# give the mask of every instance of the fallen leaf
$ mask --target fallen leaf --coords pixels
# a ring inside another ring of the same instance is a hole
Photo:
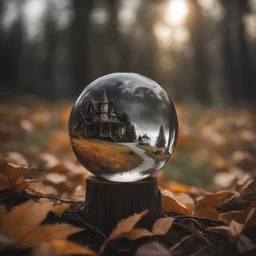
[[[123,234],[124,236],[129,232],[134,229],[134,228],[137,223],[142,217],[148,213],[148,210],[146,210],[142,212],[138,214],[139,213],[136,213],[133,215],[119,221],[117,225],[113,230],[109,237],[105,241],[101,247],[100,252],[103,252],[108,242],[115,239],[120,238],[121,238]]]
[[[204,208],[197,210],[194,212],[194,216],[202,217],[211,219],[215,220],[219,220],[219,212],[214,208]]]
[[[251,202],[256,203],[256,178],[254,178],[254,179],[247,182],[242,191],[239,198],[243,200],[245,200]]]
[[[185,205],[177,199],[175,197],[171,191],[165,189],[161,189],[162,201],[163,208],[165,212],[175,212],[180,213],[186,215],[190,215],[191,213]]]
[[[48,185],[44,185],[43,183],[37,181],[32,183],[31,183],[26,190],[27,193],[35,195],[48,196],[57,196],[58,194],[58,190],[53,187]]]
[[[223,221],[225,224],[229,225],[232,220],[236,220],[234,221],[241,223],[245,223],[246,219],[248,213],[244,211],[232,211],[225,213],[221,213],[219,216],[219,220]]]
[[[134,229],[124,235],[124,237],[132,241],[135,240],[142,238],[143,237],[150,236],[154,235],[148,230],[143,228],[138,228]]]
[[[195,203],[193,198],[187,194],[183,193],[178,193],[180,194],[175,194],[175,198],[181,202],[186,206],[190,213],[193,213],[195,209]]]
[[[155,235],[164,235],[168,232],[172,225],[175,219],[176,218],[168,217],[166,218],[161,218],[157,220],[154,224],[152,228],[152,233]]]
[[[53,206],[52,210],[60,219],[61,217],[66,210],[68,209],[69,205],[69,204],[64,203],[60,205],[57,205]]]
[[[23,170],[34,170],[34,168],[32,168],[21,166],[7,162],[4,158],[0,153],[0,190],[9,189],[19,191],[26,188],[28,186],[29,182],[26,181],[22,175]]]
[[[238,237],[237,242],[237,247],[240,253],[245,253],[252,250],[256,249],[256,246],[251,239],[246,236],[242,234],[241,233]]]
[[[135,256],[166,256],[170,256],[170,254],[167,248],[161,244],[157,242],[153,242],[145,244],[138,248],[136,252],[135,251]]]
[[[54,240],[47,243],[48,244],[52,246],[54,253],[55,256],[74,255],[79,254],[92,255],[96,255],[96,252],[85,246],[81,246],[69,241],[65,240]]]
[[[40,244],[41,243],[48,242],[52,240],[61,240],[74,233],[82,231],[83,229],[76,227],[74,227],[68,224],[56,224],[52,225],[46,225],[40,226],[33,231],[31,231],[28,233],[19,238],[18,246],[22,247],[23,248],[29,248],[34,247]]]
[[[198,209],[203,208],[217,208],[226,203],[239,196],[239,193],[236,191],[222,190],[224,191],[219,191],[214,194],[210,194],[198,197],[196,200],[197,202],[197,207]]]
[[[21,238],[26,234],[31,231],[36,229],[39,225],[46,217],[48,213],[52,208],[52,203],[48,200],[44,199],[39,202],[28,201],[20,205],[13,208],[10,212],[3,216],[1,223],[1,230],[6,234],[12,238],[19,240]]]

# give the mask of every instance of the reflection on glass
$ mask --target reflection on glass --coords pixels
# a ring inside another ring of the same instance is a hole
[[[129,182],[138,181],[152,175],[164,166],[169,159],[174,149],[177,140],[178,132],[178,125],[176,112],[174,107],[166,92],[157,83],[150,79],[140,75],[131,73],[116,73],[104,76],[94,81],[84,89],[73,107],[69,121],[69,131],[72,147],[80,163],[96,176],[112,181],[121,182]]]

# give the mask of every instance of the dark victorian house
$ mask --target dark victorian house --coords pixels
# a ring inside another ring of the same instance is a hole
[[[91,99],[87,107],[85,112],[81,108],[81,118],[78,124],[77,128],[80,132],[81,135],[87,138],[109,139],[115,142],[119,142],[122,141],[122,137],[125,133],[126,123],[121,122],[119,113],[113,101],[108,101],[108,99],[105,90],[104,92],[101,101],[96,101],[93,99]]]

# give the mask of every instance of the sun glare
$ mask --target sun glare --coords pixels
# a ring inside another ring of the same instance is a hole
[[[165,13],[166,21],[170,26],[178,26],[183,24],[185,20],[188,10],[187,4],[186,4],[185,0],[170,0],[170,2],[166,10],[166,15]]]

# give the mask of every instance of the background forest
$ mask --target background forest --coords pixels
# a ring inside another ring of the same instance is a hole
[[[176,104],[180,126],[180,134],[177,149],[170,162],[165,167],[164,178],[183,183],[211,188],[224,188],[232,186],[233,182],[256,175],[255,113],[254,106],[256,95],[256,0],[85,0],[0,0],[0,152],[13,159],[18,152],[32,164],[44,167],[52,161],[76,161],[71,150],[67,130],[67,122],[73,102],[88,83],[100,76],[113,72],[136,72],[152,78],[165,88]]]

